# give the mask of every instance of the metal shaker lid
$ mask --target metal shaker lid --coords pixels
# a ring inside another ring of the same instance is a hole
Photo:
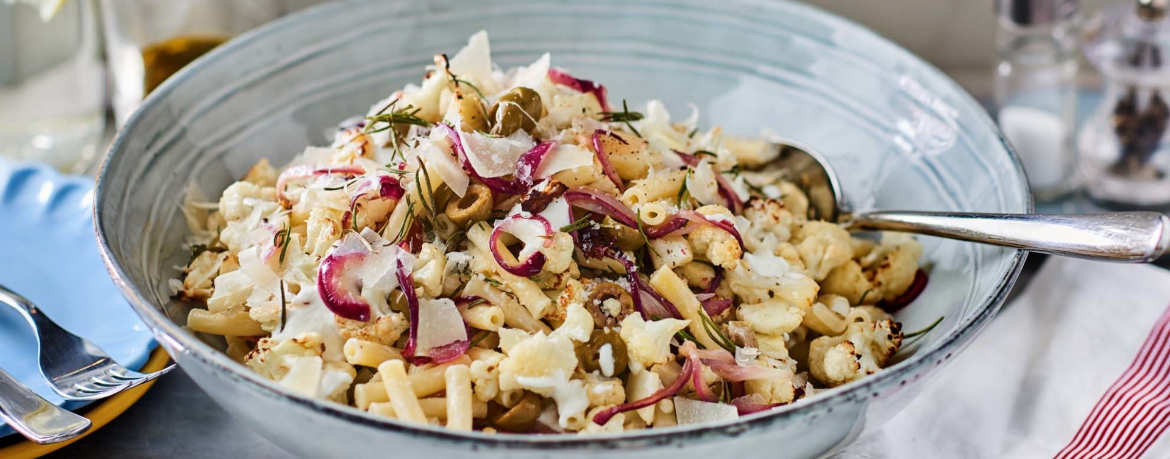
[[[1072,17],[1079,11],[1078,0],[996,0],[996,13],[1001,20],[1022,26],[1035,26],[1052,24]],[[1163,0],[1148,0],[1152,1],[1165,1]]]

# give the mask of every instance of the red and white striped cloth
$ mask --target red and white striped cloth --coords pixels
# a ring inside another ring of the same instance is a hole
[[[1021,297],[1010,303],[975,342],[928,384],[928,388],[883,429],[834,457],[834,459],[920,458],[956,458],[1156,459],[1170,458],[1170,358],[1170,271],[1147,265],[1124,265],[1050,258]]]

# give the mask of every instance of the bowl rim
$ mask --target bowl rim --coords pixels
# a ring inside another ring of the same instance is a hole
[[[442,427],[401,422],[395,419],[377,417],[354,407],[298,395],[251,371],[180,327],[129,281],[130,277],[113,257],[108,235],[102,224],[111,155],[126,148],[128,133],[141,123],[147,108],[160,104],[166,94],[208,65],[277,31],[289,30],[320,15],[377,0],[348,0],[314,6],[278,19],[234,38],[186,66],[153,91],[119,129],[102,160],[94,194],[93,220],[101,256],[110,275],[134,310],[166,347],[197,360],[227,380],[252,382],[251,391],[270,398],[285,400],[323,414],[367,427],[456,444],[481,444],[494,447],[522,449],[580,449],[628,447],[641,442],[648,446],[661,445],[663,440],[736,435],[752,427],[761,428],[786,418],[830,411],[836,406],[867,399],[878,390],[919,378],[921,369],[931,364],[938,366],[960,351],[983,329],[1003,304],[1024,264],[1027,251],[1008,248],[1011,259],[1005,271],[979,305],[976,313],[935,344],[867,378],[838,387],[825,394],[763,412],[755,413],[727,421],[586,436],[534,434],[491,435],[476,431],[454,431]],[[783,1],[786,5],[812,17],[862,33],[949,88],[967,105],[981,106],[970,94],[933,65],[864,26],[811,5]],[[984,110],[975,115],[981,123],[978,127],[990,130],[1007,153],[1020,190],[1024,190],[1024,210],[1030,214],[1034,208],[1022,163],[1007,139]]]

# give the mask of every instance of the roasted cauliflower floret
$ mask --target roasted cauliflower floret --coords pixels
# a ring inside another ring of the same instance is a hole
[[[735,237],[726,231],[713,226],[704,225],[694,231],[685,235],[696,255],[700,255],[712,263],[730,270],[742,256],[743,251]],[[701,214],[718,218],[725,218],[729,221],[734,221],[732,214],[725,207],[714,205],[709,205],[695,209]]]
[[[242,180],[262,187],[273,187],[276,185],[279,175],[278,171],[271,165],[267,158],[263,158],[252,167],[249,170]]]
[[[809,351],[809,368],[812,375],[823,384],[832,387],[856,380],[879,371],[897,351],[902,342],[903,335],[900,324],[890,319],[871,322],[859,322],[851,324],[844,334],[837,336],[823,336],[811,341]]]
[[[475,360],[470,364],[470,372],[475,396],[481,401],[485,402],[490,401],[496,397],[499,393],[499,379],[500,371],[499,366],[506,356],[500,353],[493,353],[487,358]]]
[[[273,380],[280,380],[289,372],[289,364],[288,359],[298,357],[320,357],[324,351],[321,335],[317,333],[306,333],[294,338],[282,340],[271,338],[263,338],[258,341],[256,348],[245,357],[245,364],[258,374]]]
[[[620,337],[626,343],[629,365],[632,371],[637,372],[656,364],[665,363],[671,359],[670,342],[675,333],[686,328],[691,321],[671,319],[652,320],[648,322],[643,320],[640,314],[629,314],[621,323]]]
[[[222,265],[231,256],[227,253],[205,250],[193,259],[185,269],[186,275],[183,280],[183,289],[178,292],[178,299],[189,301],[205,301],[212,296],[214,288],[214,279],[220,274]]]
[[[393,346],[409,326],[408,320],[400,313],[393,313],[375,318],[367,323],[335,316],[334,319],[337,324],[344,339],[354,338]]]
[[[865,273],[873,288],[881,293],[881,301],[891,301],[903,294],[912,284],[918,268],[918,260],[922,252],[922,245],[915,240],[907,236],[894,233],[887,233],[880,247],[868,256],[877,259]]]
[[[853,246],[849,233],[839,225],[832,223],[820,221],[811,221],[802,225],[795,235],[799,242],[797,248],[809,274],[816,280],[823,280],[831,270],[853,259]]]
[[[225,189],[219,203],[219,213],[228,221],[239,221],[249,216],[256,207],[264,205],[273,206],[277,205],[276,189],[272,187],[265,187],[249,182],[236,182]]]
[[[335,242],[339,240],[344,232],[341,223],[342,214],[334,209],[317,207],[310,210],[306,232],[306,250],[311,254],[318,257],[324,257]]]
[[[778,242],[786,242],[791,238],[793,225],[796,221],[791,211],[787,209],[783,201],[774,199],[752,199],[744,209],[743,214],[750,224],[749,237],[745,237],[745,242],[762,240],[765,234],[771,234],[775,236]]]
[[[868,293],[872,289],[872,285],[866,276],[860,264],[855,261],[851,260],[833,269],[820,283],[822,294],[838,295],[847,299],[850,305],[856,305],[875,302],[880,299],[879,295]]]
[[[756,333],[767,335],[779,335],[790,332],[800,325],[804,317],[804,310],[782,299],[777,298],[754,304],[742,304],[736,311],[736,315],[739,320],[748,323]]]

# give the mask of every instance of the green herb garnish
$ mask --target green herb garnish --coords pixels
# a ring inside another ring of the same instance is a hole
[[[489,331],[484,331],[472,341],[469,345],[469,347],[473,347],[490,335],[492,333]]]
[[[567,233],[579,230],[589,226],[594,222],[587,217],[582,217],[574,222],[568,225],[564,226],[560,228],[560,232],[564,232]]]
[[[699,311],[699,313],[704,329],[712,340],[720,347],[730,352],[735,352],[735,345],[719,328],[709,316],[704,311]]]
[[[933,322],[933,323],[922,329],[908,334],[903,334],[903,347],[907,347],[916,342],[939,325],[946,316],[941,316]],[[911,342],[905,342],[908,338]]]
[[[282,332],[285,327],[287,314],[287,303],[285,293],[285,282],[281,278],[280,283],[281,309],[281,325],[280,329]]]
[[[687,168],[683,182],[676,197],[676,204],[679,208],[683,208],[684,204],[689,204],[690,200],[690,195],[687,183],[687,179],[692,175],[694,169]]]
[[[649,239],[644,230],[642,221],[640,217],[640,208],[636,213],[636,221],[637,229],[643,240],[645,245],[656,255],[661,256],[661,255],[650,243]]]
[[[628,110],[627,102],[623,99],[622,105],[624,109],[620,112],[601,112],[601,116],[600,121],[607,122],[612,122],[623,123],[637,136],[641,138],[641,134],[632,126],[631,122],[642,120],[645,116],[638,112],[632,112]]]

